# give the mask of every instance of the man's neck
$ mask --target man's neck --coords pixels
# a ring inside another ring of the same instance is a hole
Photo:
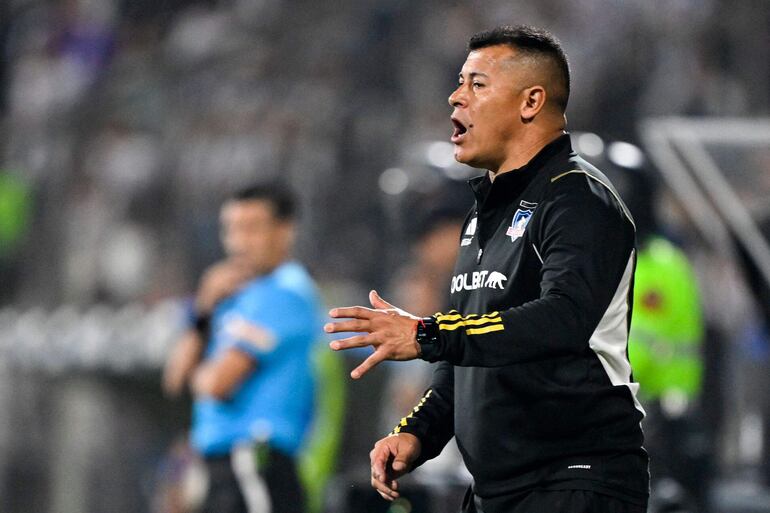
[[[523,140],[512,149],[503,163],[495,170],[488,170],[490,180],[494,181],[495,177],[500,175],[520,168],[525,165],[546,146],[557,138],[566,133],[563,127],[558,128],[544,132],[540,132]]]

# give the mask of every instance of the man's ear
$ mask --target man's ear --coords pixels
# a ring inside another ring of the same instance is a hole
[[[535,85],[525,89],[522,92],[523,99],[520,112],[523,123],[532,121],[543,108],[545,106],[547,95],[545,88],[539,85]]]

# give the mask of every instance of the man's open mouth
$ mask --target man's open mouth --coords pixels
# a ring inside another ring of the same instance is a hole
[[[463,136],[467,133],[467,129],[465,125],[455,118],[451,118],[454,129],[451,138],[452,143],[456,143],[462,140]]]

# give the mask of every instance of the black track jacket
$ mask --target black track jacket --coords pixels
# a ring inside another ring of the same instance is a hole
[[[414,433],[424,446],[418,464],[436,456],[453,435],[474,481],[474,492],[482,498],[534,489],[588,489],[646,505],[649,476],[640,423],[645,413],[638,402],[627,353],[635,263],[635,230],[631,216],[606,177],[572,151],[568,134],[551,142],[524,167],[499,175],[492,183],[486,175],[469,181],[477,201],[466,219],[460,241],[460,250],[450,291],[452,311],[434,315],[439,327],[438,344],[422,348],[425,361],[440,361],[423,400],[393,431]]]

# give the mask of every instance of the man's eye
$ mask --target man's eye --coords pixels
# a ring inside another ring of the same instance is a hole
[[[476,82],[475,82],[472,84],[474,88],[483,87],[483,84]]]

